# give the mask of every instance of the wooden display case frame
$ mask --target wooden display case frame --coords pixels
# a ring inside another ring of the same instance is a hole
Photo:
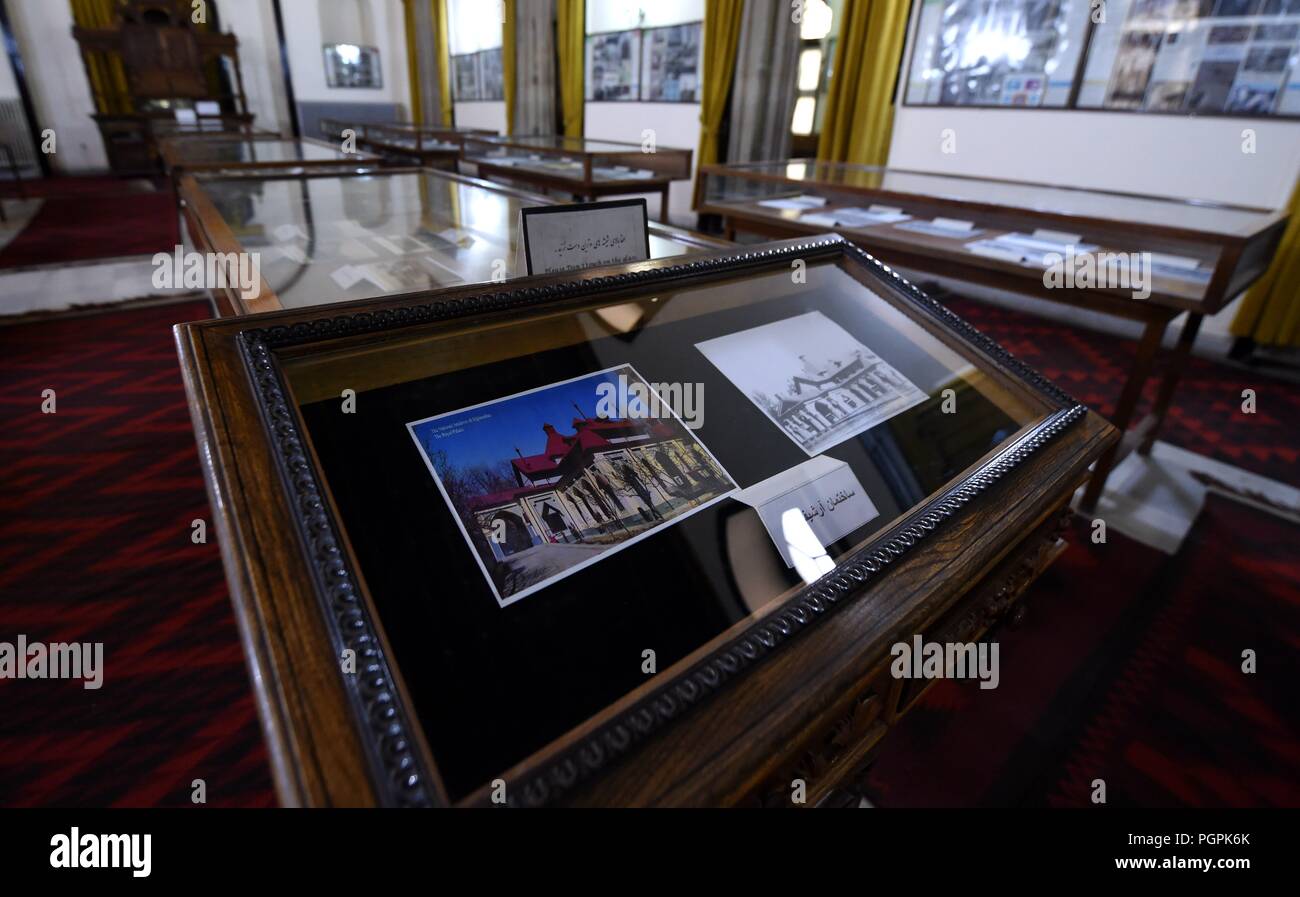
[[[948,346],[960,347],[988,376],[1044,413],[845,558],[820,580],[779,598],[501,775],[508,805],[680,805],[789,804],[791,773],[806,779],[810,806],[850,786],[884,734],[924,690],[924,683],[893,679],[886,672],[891,644],[914,635],[972,640],[1010,612],[1025,589],[1058,553],[1069,498],[1117,435],[1110,425],[851,242],[833,235],[717,252],[685,261],[673,259],[256,316],[176,325],[176,339],[227,575],[252,676],[280,801],[287,805],[445,805],[449,802],[311,446],[280,359],[363,347],[379,338],[434,339],[440,331],[651,298],[658,291],[789,269],[794,261],[835,264]],[[486,782],[458,805],[491,806],[493,788]],[[343,674],[338,658],[355,649],[362,675]]]

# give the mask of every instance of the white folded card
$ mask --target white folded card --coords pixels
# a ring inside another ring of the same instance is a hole
[[[599,266],[649,260],[650,256],[645,198],[638,199],[525,208],[521,210],[525,266],[528,274],[553,273]]]
[[[802,575],[806,563],[826,556],[825,548],[877,517],[879,512],[847,463],[824,455],[820,455],[732,495],[735,499],[755,508],[787,567],[798,567]]]

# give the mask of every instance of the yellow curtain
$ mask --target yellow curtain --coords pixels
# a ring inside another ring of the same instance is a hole
[[[435,56],[437,60],[440,101],[441,125],[448,127],[453,126],[453,109],[451,83],[448,25],[448,17],[445,0],[430,0],[432,9],[433,25],[435,44]]]
[[[893,90],[905,40],[909,4],[895,0],[845,0],[833,68],[817,153],[818,159],[884,166],[887,162],[893,118]]]
[[[557,28],[558,72],[561,90],[561,103],[565,136],[580,137],[584,134],[585,0],[557,0]]]
[[[1292,347],[1300,346],[1300,182],[1298,182],[1289,204],[1290,219],[1271,264],[1261,279],[1248,290],[1230,326],[1231,334],[1240,337],[1248,337],[1261,344]]]
[[[506,129],[507,135],[514,135],[514,115],[516,96],[516,0],[504,0],[504,9],[502,57]]]
[[[101,52],[85,52],[83,57],[97,112],[101,114],[128,114],[132,112],[128,82],[121,58],[117,54]],[[74,25],[91,29],[118,27],[115,0],[70,0]]]
[[[423,104],[418,49],[418,28],[415,12],[415,4],[422,0],[403,0],[408,76],[412,122],[417,125],[423,124]]]
[[[705,7],[703,45],[703,69],[701,85],[701,133],[698,156],[699,166],[716,163],[718,159],[718,134],[733,78],[742,19],[743,0],[706,0]]]

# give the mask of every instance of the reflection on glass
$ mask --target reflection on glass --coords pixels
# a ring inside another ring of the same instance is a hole
[[[783,534],[795,568],[806,584],[810,584],[835,568],[835,564],[805,519],[801,508],[792,508],[783,512],[781,517]]]
[[[445,287],[523,273],[523,259],[517,255],[519,210],[534,203],[518,196],[426,172],[389,175],[303,178],[206,178],[201,185],[242,248],[260,252],[263,278],[284,307],[303,307],[326,302]],[[651,258],[664,258],[695,251],[690,245],[651,230],[650,239]]]

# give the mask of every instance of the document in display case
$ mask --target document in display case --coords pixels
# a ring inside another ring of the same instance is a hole
[[[721,216],[727,237],[780,238],[835,230],[884,261],[918,275],[942,278],[958,292],[968,283],[1122,317],[1142,326],[1141,341],[1112,420],[1124,431],[1129,428],[1169,323],[1187,312],[1151,414],[1134,428],[1143,434],[1126,446],[1147,454],[1153,446],[1205,314],[1216,313],[1266,272],[1289,220],[1286,212],[1198,200],[804,159],[703,166],[697,181],[697,211]],[[1122,456],[1117,452],[1101,460],[1082,506],[1095,507],[1109,470]]]
[[[667,222],[668,192],[671,181],[690,179],[692,167],[692,151],[655,145],[562,136],[545,135],[490,138],[466,137],[463,160],[475,166],[481,176],[564,193],[580,200],[593,200],[606,196],[646,193],[661,193],[660,221]]]
[[[825,796],[840,785],[920,691],[888,676],[889,644],[925,631],[972,639],[997,620],[1060,549],[1061,517],[1091,463],[1117,436],[1101,419],[854,245],[831,236],[368,301],[342,309],[303,309],[178,326],[177,336],[198,435],[204,449],[233,598],[242,618],[283,802],[424,805],[762,803],[789,790],[788,772],[814,749],[827,763],[810,776],[810,795]]]

